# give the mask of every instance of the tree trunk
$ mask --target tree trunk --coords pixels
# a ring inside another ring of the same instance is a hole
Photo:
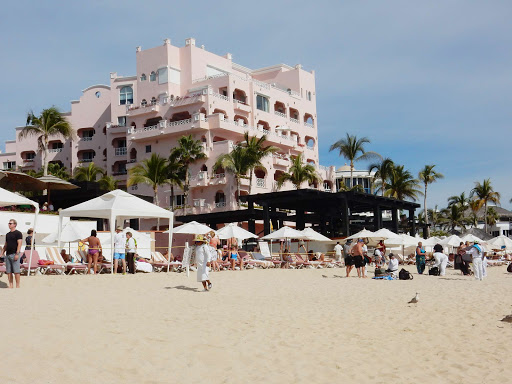
[[[428,217],[426,202],[427,202],[427,185],[425,182],[425,186],[424,203],[424,211],[426,228],[427,238],[431,237],[430,236],[430,229],[428,225],[429,224]]]
[[[171,210],[173,213],[175,208],[174,199],[175,201],[174,196],[174,186],[175,185],[171,184]]]
[[[189,169],[187,165],[186,170],[185,176],[184,193],[184,206],[183,211],[185,216],[187,213],[188,196],[189,188]]]
[[[487,216],[487,203],[485,200],[484,205],[484,228],[486,229],[484,229],[486,233],[488,233]]]
[[[354,164],[352,159],[350,162],[350,171],[351,169],[350,176],[350,188],[353,188],[354,187],[353,182],[353,176]]]
[[[238,202],[238,209],[242,208],[241,207],[240,192],[240,178],[238,177],[236,177],[237,189],[237,193],[238,199],[237,204]]]
[[[48,164],[47,160],[48,154],[48,141],[47,139],[43,139],[44,146],[43,149],[43,175],[46,176],[48,175]]]
[[[253,172],[253,168],[251,168],[250,171],[250,178],[249,193],[250,195],[252,192],[252,186]]]
[[[153,188],[154,192],[154,204],[158,206],[159,206],[158,193],[158,186],[156,186]]]

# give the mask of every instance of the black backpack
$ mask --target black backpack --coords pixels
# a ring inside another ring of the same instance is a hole
[[[440,275],[440,271],[438,267],[433,267],[429,269],[429,275],[438,276]]]
[[[413,279],[413,275],[408,271],[406,269],[402,268],[399,272],[399,279],[402,280],[411,280]]]
[[[507,268],[507,272],[512,273],[512,263],[510,263]]]

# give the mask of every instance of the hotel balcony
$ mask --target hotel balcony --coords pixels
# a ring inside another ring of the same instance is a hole
[[[189,105],[206,102],[206,95],[205,95],[201,93],[196,93],[198,94],[187,95],[183,97],[178,97],[175,99],[167,101],[167,99],[164,99],[164,104],[168,102],[169,105],[173,107],[177,107]]]
[[[211,185],[223,185],[227,183],[226,173],[219,173],[218,174],[214,174],[210,179],[208,184]]]
[[[142,106],[136,106],[132,104],[126,106],[126,115],[131,117],[140,116],[148,114],[157,114],[160,110],[160,106],[157,104]]]
[[[286,167],[290,165],[290,161],[289,158],[283,155],[278,154],[274,154],[273,157],[273,164],[276,165],[280,166],[284,166]]]
[[[240,110],[246,112],[251,112],[251,107],[244,102],[242,101],[233,99],[233,105],[235,110]]]
[[[115,125],[110,122],[106,124],[106,128],[109,134],[126,134],[128,129],[129,128],[125,125]]]
[[[127,148],[125,147],[118,147],[120,148],[115,148],[115,156],[126,156],[127,152]]]
[[[207,186],[209,181],[208,173],[206,171],[202,171],[200,172],[199,173],[195,175],[191,175],[189,179],[191,189],[193,187],[200,187]]]
[[[136,128],[129,127],[128,132],[131,140],[142,140],[164,135],[173,135],[187,133],[191,133],[195,130],[204,130],[208,129],[208,119],[205,118],[204,114],[194,114],[192,118],[170,122],[167,120],[161,120],[158,124],[146,127]]]

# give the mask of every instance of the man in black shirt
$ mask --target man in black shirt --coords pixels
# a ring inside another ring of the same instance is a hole
[[[8,222],[10,231],[6,235],[5,244],[2,250],[2,256],[5,255],[6,273],[8,274],[9,288],[13,288],[13,274],[16,282],[16,288],[20,288],[20,263],[22,240],[23,237],[21,232],[16,229],[17,224],[16,220],[12,219]]]

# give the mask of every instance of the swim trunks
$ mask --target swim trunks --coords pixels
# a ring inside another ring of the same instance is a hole
[[[363,256],[359,255],[355,255],[357,256],[354,256],[354,264],[356,268],[361,268],[365,266],[365,265],[364,261]]]
[[[123,253],[116,253],[118,252],[114,253],[114,259],[118,259],[123,260],[125,259],[125,254]]]
[[[353,256],[346,256],[344,260],[345,260],[345,265],[348,266],[353,266],[354,264],[354,260]]]

